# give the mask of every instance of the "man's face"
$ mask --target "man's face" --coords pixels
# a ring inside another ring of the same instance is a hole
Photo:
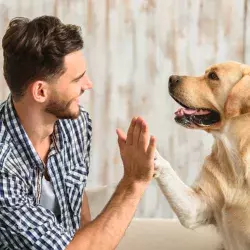
[[[59,119],[75,119],[79,116],[80,112],[79,103],[79,99],[80,95],[84,93],[85,90],[92,88],[92,83],[88,77],[86,73],[86,66],[85,61],[83,55],[81,51],[77,51],[72,53],[65,56],[64,64],[66,70],[64,74],[60,76],[56,83],[50,85],[50,94],[49,99],[45,108],[45,111],[56,116]]]

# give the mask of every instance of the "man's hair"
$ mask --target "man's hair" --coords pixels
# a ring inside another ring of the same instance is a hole
[[[8,28],[3,38],[2,42],[4,62],[3,66],[4,76],[13,97],[16,100],[20,99],[25,93],[30,83],[31,83],[37,80],[43,80],[49,82],[58,78],[65,72],[64,63],[64,58],[67,54],[83,49],[83,40],[81,36],[81,29],[79,26],[67,24],[63,24],[57,17],[49,16],[42,16],[32,20],[22,17],[15,18],[10,21]]]

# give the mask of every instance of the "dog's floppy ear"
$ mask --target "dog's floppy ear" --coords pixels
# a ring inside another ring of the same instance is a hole
[[[235,117],[241,115],[241,114],[250,113],[250,75],[246,74],[240,79],[232,89],[229,94],[226,101],[224,109],[225,118],[227,119]]]

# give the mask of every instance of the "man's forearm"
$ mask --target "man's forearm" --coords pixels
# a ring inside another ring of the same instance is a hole
[[[130,181],[123,179],[119,184],[116,190],[111,199],[102,212],[96,219],[91,222],[85,227],[79,230],[75,235],[72,241],[65,250],[92,250],[99,249],[106,250],[115,249],[125,232],[134,215],[138,204],[145,190],[146,184],[130,182]]]
[[[81,217],[81,228],[85,226],[89,223],[90,223],[91,219],[91,215],[89,206],[88,199],[86,192],[84,190],[84,192],[82,200]]]

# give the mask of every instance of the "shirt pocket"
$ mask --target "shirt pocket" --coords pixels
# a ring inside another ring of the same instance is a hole
[[[86,185],[87,177],[87,170],[85,165],[84,162],[80,162],[75,165],[72,169],[70,169],[65,178],[65,184],[68,197],[68,200],[71,208],[74,214],[80,216],[80,212],[82,203],[82,197],[84,189]]]

